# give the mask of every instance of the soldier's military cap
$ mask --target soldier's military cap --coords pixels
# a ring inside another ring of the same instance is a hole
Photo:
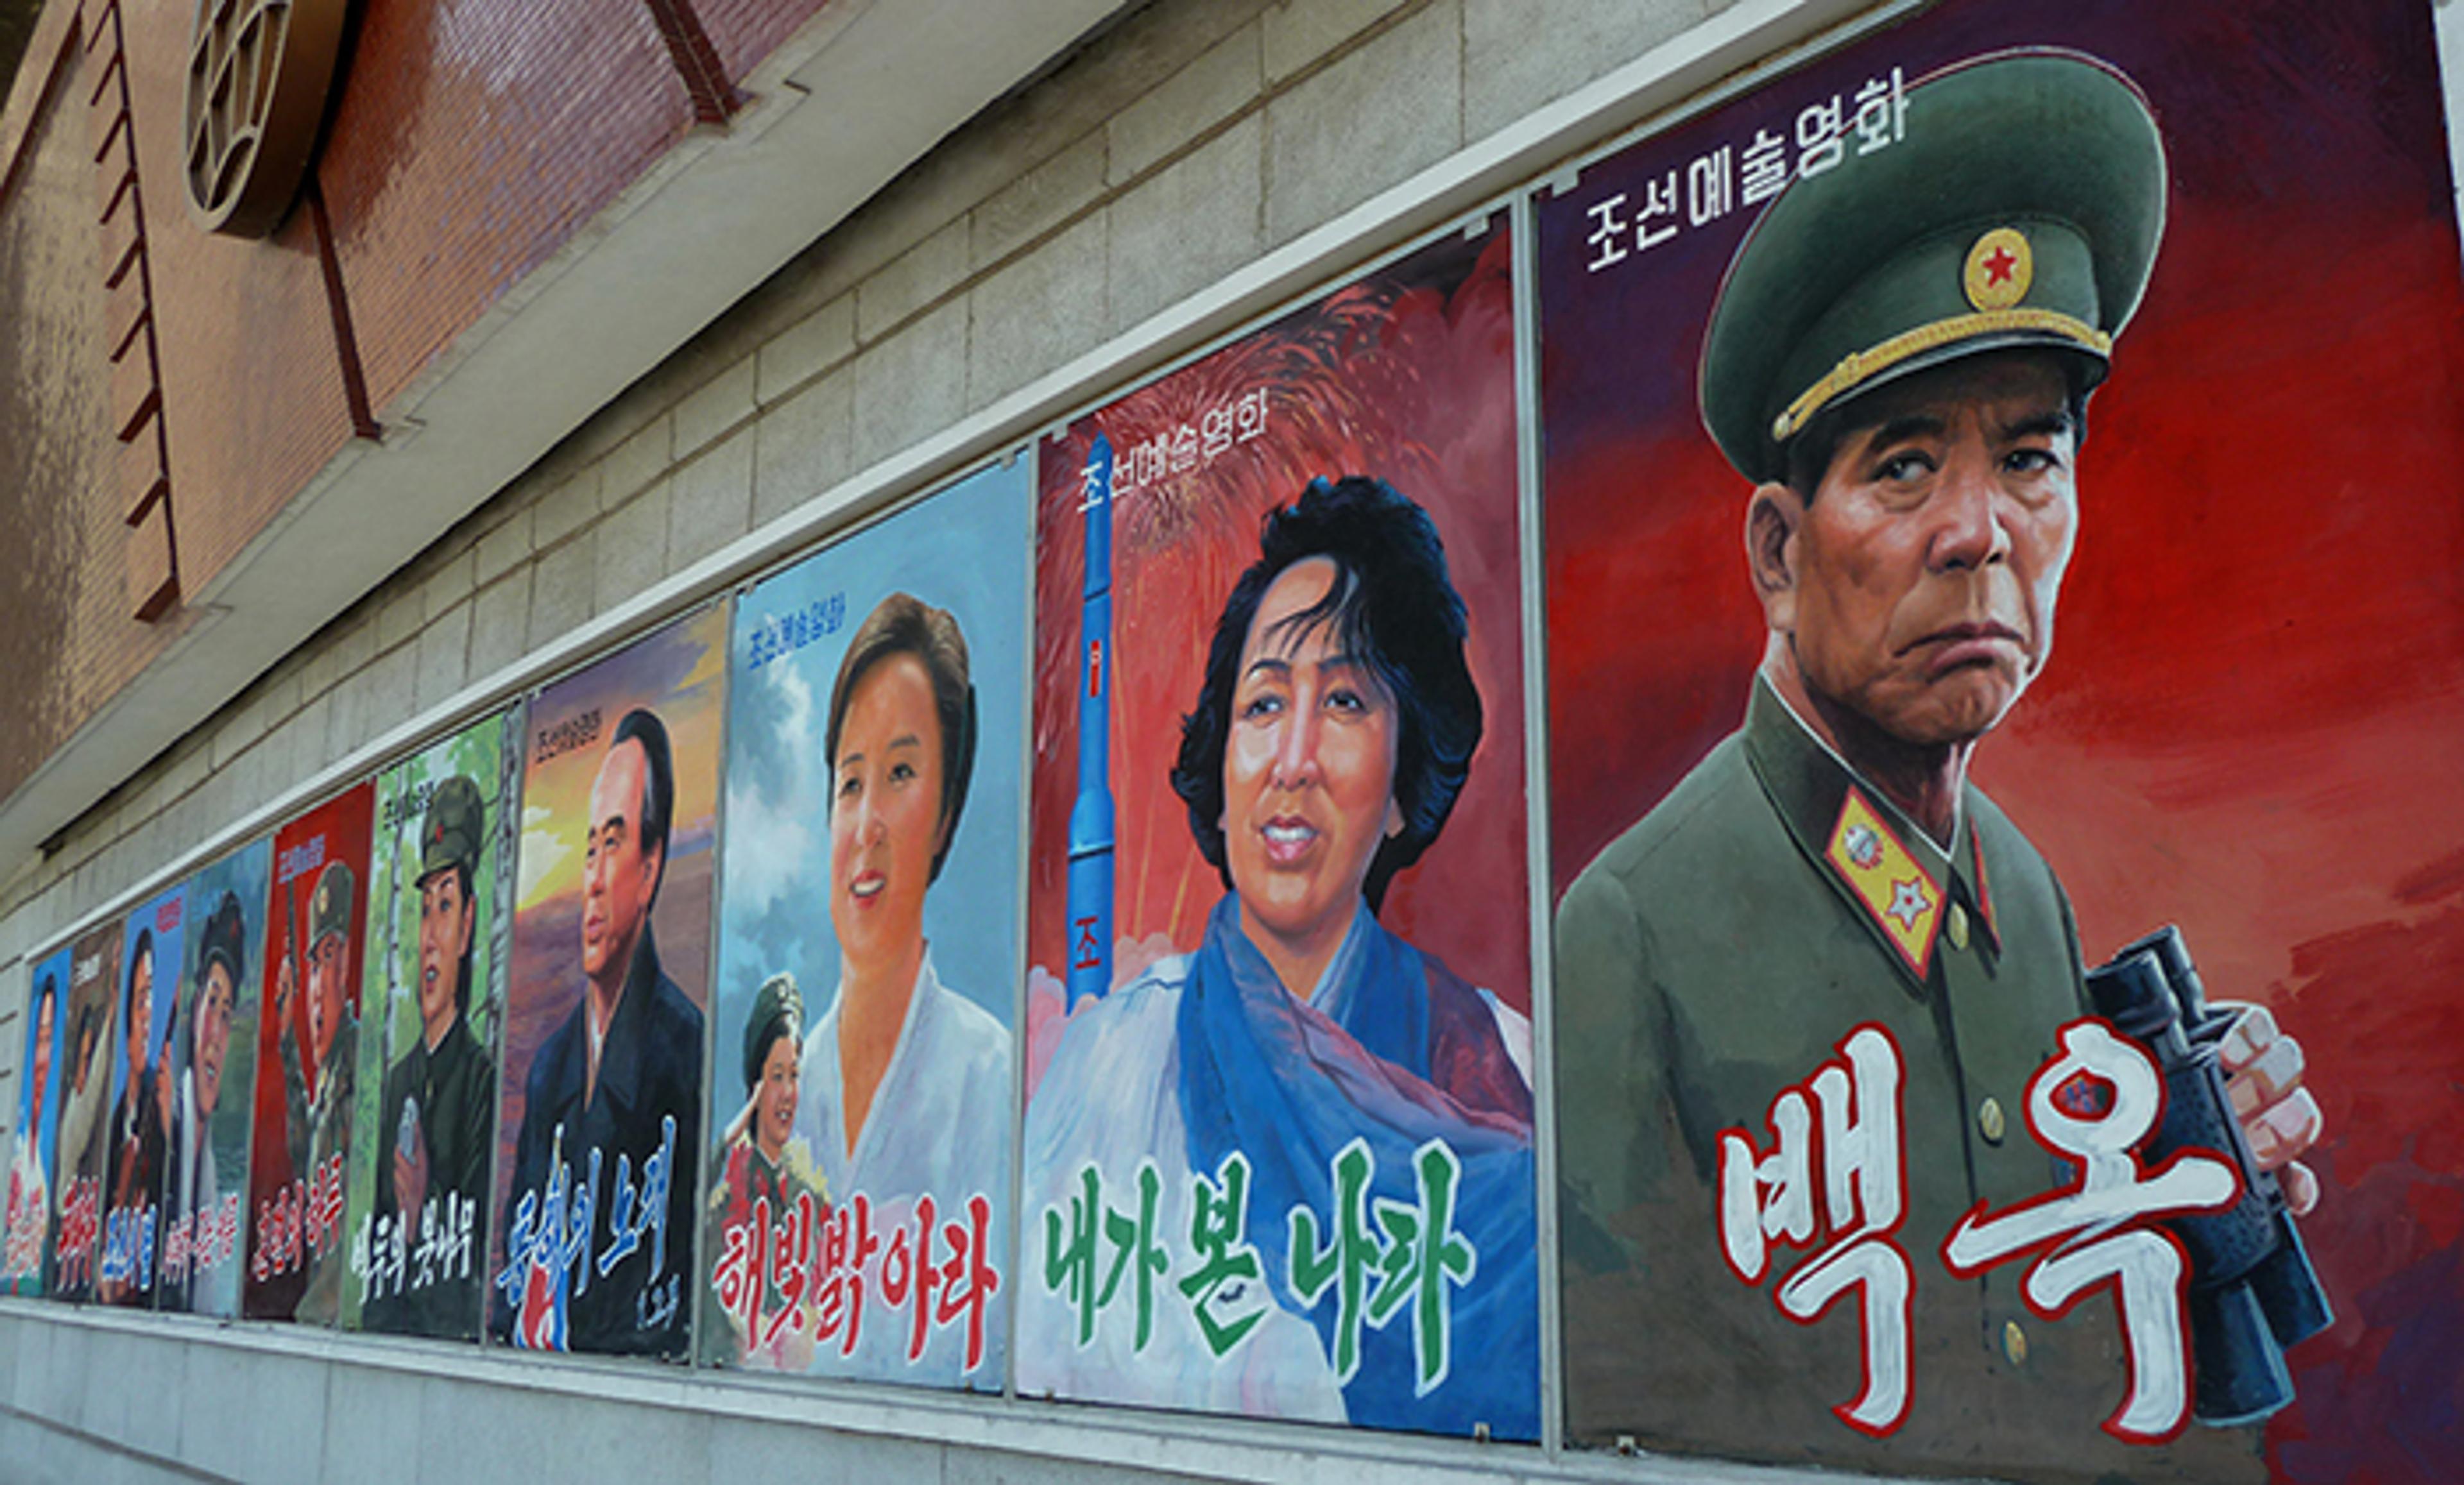
[[[466,884],[474,879],[484,833],[484,808],[478,786],[466,775],[452,775],[438,784],[429,798],[421,828],[419,884],[451,867],[461,867]]]
[[[354,875],[345,863],[337,860],[327,863],[319,877],[312,900],[310,944],[312,948],[328,937],[347,934],[355,886]]]
[[[771,976],[761,985],[746,1027],[743,1045],[743,1068],[748,1091],[759,1085],[769,1044],[780,1034],[800,1044],[803,1032],[803,1009],[798,985],[792,974],[783,972]]]
[[[2102,379],[2114,340],[2141,300],[2163,230],[2167,182],[2161,138],[2145,99],[2123,74],[2078,53],[2034,50],[1992,54],[1933,74],[1907,88],[1904,138],[1866,155],[1851,151],[1830,170],[1792,180],[1749,230],[1726,273],[1705,337],[1699,389],[1705,423],[1732,466],[1756,482],[1785,477],[1787,442],[1821,413],[1899,378],[1970,355],[2026,346],[2069,353],[2082,392]]]
[[[245,981],[246,954],[243,912],[235,892],[224,891],[202,930],[199,979],[201,984],[206,970],[218,961],[225,967],[235,995]]]

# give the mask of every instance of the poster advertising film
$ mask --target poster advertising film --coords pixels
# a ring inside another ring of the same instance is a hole
[[[369,909],[347,1202],[347,1265],[341,1323],[372,1331],[466,1339],[478,1335],[485,1284],[497,1093],[495,1074],[520,743],[517,708],[471,726],[393,766],[375,780],[375,837],[369,859]]]
[[[1537,1329],[1510,244],[1502,218],[1490,229],[1447,237],[1091,414],[1045,444],[1040,460],[1027,1117],[1023,1147],[1018,1380],[1022,1393],[1504,1438],[1537,1437]]]
[[[249,1229],[244,1310],[249,1318],[337,1323],[346,1265],[345,1202],[357,1070],[363,945],[374,786],[365,782],[292,819],[273,836],[272,891],[262,950],[262,1015],[257,1030],[254,1106],[249,1174]]]
[[[72,942],[67,972],[65,1062],[58,1068],[61,1106],[52,1174],[54,1209],[48,1293],[53,1298],[79,1302],[94,1299],[103,1210],[103,1177],[108,1156],[112,1046],[116,1037],[121,926],[112,921],[89,931]]]
[[[238,1314],[245,1256],[251,1120],[265,919],[274,843],[263,838],[200,870],[185,887],[192,922],[185,935],[168,1061],[173,1082],[165,1171],[165,1226],[157,1263],[156,1302],[158,1309],[228,1317]]]
[[[103,1301],[129,1307],[151,1308],[162,1232],[161,1211],[173,1088],[166,1063],[166,1050],[186,928],[185,888],[177,885],[133,909],[123,925],[124,951],[120,977],[117,1017],[121,1032],[114,1044],[109,1141],[103,1186],[104,1214],[96,1296]]]
[[[32,1297],[44,1293],[54,1212],[52,1177],[57,1152],[61,1073],[67,1064],[69,950],[64,948],[36,962],[30,980],[24,1070],[8,1188],[5,1242],[0,1242],[0,1293]]]
[[[517,897],[505,1025],[490,1305],[491,1333],[520,1347],[684,1358],[692,1326],[706,1009],[728,622],[724,602],[705,608],[541,690],[527,707]]]
[[[1017,1133],[1016,1048],[1023,914],[1020,881],[1031,491],[1024,458],[983,471],[764,580],[736,603],[731,657],[728,790],[702,1260],[707,1278],[701,1355],[716,1364],[998,1391],[1002,1386],[1012,1291],[1011,1163]]]
[[[2449,783],[2464,694],[2464,507],[2448,495],[2464,454],[2464,316],[2430,8],[2401,0],[2334,5],[1960,0],[1920,12],[1584,169],[1538,209],[1566,1411],[1573,1443],[2018,1478],[2414,1478],[2464,1455],[2457,1421],[2459,967],[2464,967],[2464,798]]]

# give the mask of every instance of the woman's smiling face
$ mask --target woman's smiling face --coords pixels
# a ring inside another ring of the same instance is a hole
[[[1298,953],[1330,949],[1352,921],[1375,853],[1403,823],[1394,794],[1398,732],[1395,702],[1363,658],[1342,652],[1339,629],[1331,620],[1303,625],[1290,621],[1324,601],[1341,576],[1331,558],[1312,557],[1295,563],[1274,579],[1260,601],[1240,658],[1223,762],[1225,861],[1249,930],[1278,939]],[[1306,996],[1315,987],[1295,985],[1286,989]]]
[[[924,897],[942,835],[942,744],[931,678],[921,659],[901,651],[873,664],[857,682],[845,712],[832,776],[830,913],[842,951],[854,965],[883,965],[920,941]]]

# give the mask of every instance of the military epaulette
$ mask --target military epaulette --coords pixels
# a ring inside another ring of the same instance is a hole
[[[1852,784],[1847,790],[1823,855],[1871,921],[1919,981],[1926,979],[1943,914],[1946,893],[1860,791]]]

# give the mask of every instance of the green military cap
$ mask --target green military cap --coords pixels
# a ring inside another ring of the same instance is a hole
[[[747,1090],[758,1087],[770,1044],[780,1035],[800,1045],[803,1032],[803,1009],[798,985],[793,975],[783,972],[770,976],[760,987],[744,1033],[743,1066]]]
[[[1905,137],[1865,155],[1852,149],[1829,171],[1791,181],[1751,228],[1728,268],[1705,335],[1699,392],[1705,422],[1729,462],[1752,481],[1783,479],[1786,443],[1820,413],[1887,382],[1969,355],[2026,346],[2071,353],[2085,389],[2102,379],[2114,340],[2141,300],[2163,230],[2167,179],[2159,129],[2142,94],[2118,71],[2075,52],[2032,50],[1994,54],[1936,72],[1906,89]]]
[[[424,816],[420,838],[420,866],[417,881],[424,884],[429,878],[451,867],[461,867],[466,883],[474,879],[484,833],[484,807],[478,786],[466,775],[453,775],[441,781],[430,794]]]
[[[237,895],[227,889],[219,899],[201,934],[201,950],[197,978],[199,985],[203,985],[208,970],[219,960],[229,976],[235,995],[244,984],[247,959],[244,914]]]
[[[347,935],[355,884],[354,875],[345,863],[337,860],[327,863],[319,877],[312,901],[310,944],[312,948],[329,936]]]

